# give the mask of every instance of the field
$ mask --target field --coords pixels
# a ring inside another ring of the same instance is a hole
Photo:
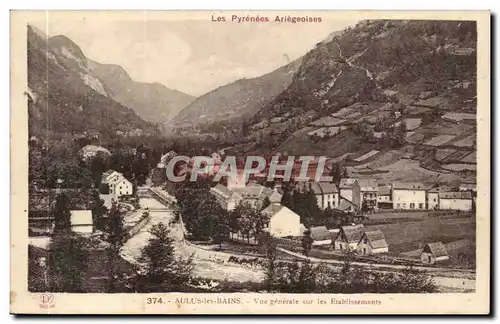
[[[396,253],[406,252],[420,248],[427,243],[440,241],[447,243],[463,239],[469,239],[475,242],[475,232],[476,224],[474,219],[470,218],[449,219],[434,218],[413,222],[366,226],[366,230],[381,230],[384,234],[389,245],[389,251]]]
[[[477,135],[473,134],[461,139],[454,142],[453,144],[454,146],[463,147],[473,147],[476,136]]]
[[[426,145],[435,146],[439,146],[443,145],[448,142],[455,138],[455,136],[453,135],[439,135],[435,137],[434,137],[430,140],[424,143]]]
[[[443,165],[442,168],[448,170],[455,171],[462,171],[467,170],[472,171],[476,171],[476,165],[466,164],[460,164],[456,163],[458,164],[451,164]]]

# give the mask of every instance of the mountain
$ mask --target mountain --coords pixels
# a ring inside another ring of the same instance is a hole
[[[135,112],[145,120],[154,123],[164,123],[169,121],[178,114],[181,110],[192,102],[196,98],[176,90],[172,90],[158,83],[143,83],[134,81],[121,66],[112,64],[102,64],[89,60],[88,65],[98,77],[108,88],[113,99],[125,106],[134,109]]]
[[[324,155],[330,157],[331,161],[345,163],[351,175],[378,177],[385,180],[427,181],[475,179],[476,158],[476,62],[477,34],[475,21],[432,21],[372,20],[359,22],[356,26],[347,28],[340,34],[333,33],[324,41],[319,43],[303,57],[301,64],[288,87],[262,107],[250,120],[249,130],[244,139],[230,148],[237,154],[246,154],[250,152],[281,153],[292,155]]]
[[[242,120],[247,116],[252,116],[290,85],[294,75],[301,63],[301,59],[298,59],[263,76],[250,79],[242,79],[216,89],[201,96],[185,108],[171,121],[170,126],[180,128],[193,128],[199,131],[199,127],[213,123],[220,123],[226,121]]]
[[[118,131],[124,134],[158,134],[156,127],[140,118],[132,109],[126,107],[112,99],[112,91],[96,74],[89,66],[88,61],[81,49],[72,41],[64,35],[49,37],[40,31],[28,26],[28,36],[27,40],[28,54],[28,108],[30,136],[37,136],[45,139],[52,138],[66,138],[91,131],[108,138],[116,137]]]

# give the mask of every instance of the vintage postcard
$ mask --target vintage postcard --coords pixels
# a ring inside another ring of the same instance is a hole
[[[486,11],[291,11],[11,11],[11,313],[20,314],[489,314],[490,305],[490,13]]]

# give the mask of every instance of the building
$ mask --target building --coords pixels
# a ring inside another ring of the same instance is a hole
[[[476,183],[461,183],[459,186],[459,191],[468,191],[477,192],[477,188]]]
[[[297,236],[301,236],[301,229],[300,216],[292,211],[286,207],[278,204],[272,204],[265,209],[261,212],[268,217],[269,221],[266,230],[273,236],[278,237]]]
[[[378,194],[379,190],[377,182],[375,179],[357,179],[360,189],[360,203],[359,207],[361,208],[363,203],[365,203],[369,211],[374,211],[378,210]]]
[[[210,191],[212,193],[223,209],[230,211],[234,209],[238,203],[239,203],[244,199],[240,194],[229,189],[221,184],[217,184],[217,185],[211,188]]]
[[[316,197],[319,208],[323,210],[330,206],[330,208],[337,208],[339,203],[339,193],[337,187],[334,183],[324,182],[312,182],[311,185],[311,189],[314,193]]]
[[[435,188],[432,189],[427,192],[427,209],[431,210],[435,210],[439,208],[439,189]]]
[[[93,233],[93,225],[92,210],[71,210],[71,228],[73,232],[80,233]]]
[[[133,194],[133,184],[128,180],[125,177],[121,176],[122,177],[113,178],[113,180],[107,182],[107,183],[109,187],[109,193],[118,197],[125,196],[129,196]]]
[[[247,203],[255,208],[260,209],[263,207],[264,201],[268,198],[271,204],[281,204],[282,195],[276,189],[272,189],[253,182],[249,182],[245,187],[241,188],[234,188],[231,190],[238,193],[243,197],[243,201]]]
[[[334,240],[334,250],[356,250],[359,242],[364,232],[364,227],[361,223],[357,225],[347,226],[341,226],[340,230]]]
[[[339,186],[340,194],[340,196],[351,202],[356,206],[359,208],[361,206],[361,202],[360,200],[361,194],[359,182],[355,179],[351,178],[343,178],[345,179],[341,179]]]
[[[471,192],[467,191],[461,191],[457,192],[439,192],[439,209],[444,210],[455,210],[468,211],[472,210],[473,206],[472,196]]]
[[[350,201],[343,197],[340,197],[339,199],[339,203],[337,208],[334,208],[345,213],[355,213],[358,209],[356,205],[355,205]]]
[[[374,231],[365,231],[358,244],[357,248],[359,253],[363,255],[370,255],[374,254],[387,253],[389,249],[389,247],[387,243],[384,235],[382,231],[378,230]]]
[[[326,226],[318,226],[316,227],[311,227],[310,230],[311,237],[313,240],[313,245],[327,245],[332,244],[332,233],[327,230]]]
[[[391,186],[380,186],[379,189],[377,199],[378,204],[378,208],[383,209],[391,209],[393,208],[392,195],[391,190]]]
[[[421,262],[427,264],[433,264],[440,261],[448,260],[449,258],[445,245],[441,242],[437,242],[433,243],[427,243],[421,253]]]
[[[122,177],[124,176],[120,173],[116,171],[110,169],[102,174],[102,178],[101,182],[104,183],[109,183],[107,182],[117,179],[118,177]]]
[[[392,188],[393,209],[404,210],[422,210],[426,209],[426,190],[425,186],[421,183],[401,183],[393,183]]]

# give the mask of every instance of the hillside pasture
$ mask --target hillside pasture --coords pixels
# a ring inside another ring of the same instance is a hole
[[[476,138],[476,134],[472,134],[472,135],[467,136],[452,143],[452,145],[459,147],[474,147],[474,145]]]
[[[435,147],[441,146],[449,142],[456,137],[453,135],[438,135],[429,140],[424,143],[426,145],[433,146],[437,146]]]
[[[454,171],[455,172],[464,171],[468,170],[469,171],[476,171],[476,165],[472,164],[464,164],[454,163],[456,164],[451,164],[443,165],[442,168],[446,170]]]
[[[415,181],[426,182],[433,182],[439,179],[445,182],[450,182],[460,180],[460,178],[457,174],[432,171],[421,167],[419,161],[407,159],[401,159],[391,164],[377,169],[388,172],[381,174],[376,174],[372,177],[388,182],[393,181],[400,181],[411,182]]]
[[[366,230],[381,230],[384,234],[389,245],[389,252],[401,253],[410,251],[421,248],[427,243],[441,241],[446,244],[455,241],[465,239],[475,241],[476,233],[476,224],[473,218],[444,219],[436,218],[430,218],[421,221],[402,223],[397,223],[378,225],[374,225],[366,226]]]
[[[463,158],[461,161],[461,162],[466,163],[477,163],[477,159],[476,161],[477,156],[476,152],[473,152]]]
[[[455,149],[445,148],[443,149],[438,149],[435,154],[434,156],[435,160],[439,161],[443,161],[446,157],[456,152],[456,150]]]

